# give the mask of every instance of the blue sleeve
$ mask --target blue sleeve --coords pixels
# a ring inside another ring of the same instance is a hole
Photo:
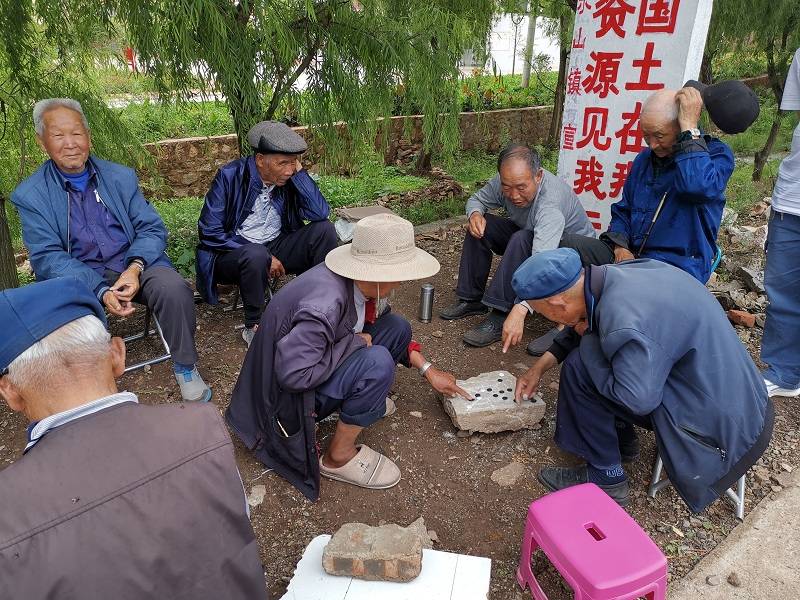
[[[102,277],[87,265],[72,257],[64,247],[60,237],[53,225],[37,210],[33,208],[15,192],[11,197],[12,202],[16,207],[21,221],[23,240],[28,251],[31,265],[37,280],[46,280],[58,277],[71,276],[83,281],[97,295],[106,284]]]
[[[724,192],[734,168],[734,157],[730,148],[721,141],[709,138],[709,143],[703,138],[696,140],[688,140],[680,144],[674,156],[677,169],[674,184],[679,200],[695,204],[700,204],[720,202],[724,203]]]
[[[167,239],[167,231],[163,221],[155,209],[144,197],[138,184],[135,174],[131,173],[133,180],[133,190],[130,199],[126,199],[127,212],[134,229],[135,236],[126,254],[126,264],[134,258],[139,258],[144,261],[145,265],[150,265],[163,256],[166,249]]]
[[[296,189],[297,193],[296,202],[303,219],[310,221],[323,221],[329,218],[330,211],[330,207],[316,184],[304,168],[290,178]]]
[[[229,233],[225,229],[226,214],[228,207],[229,196],[232,192],[230,180],[224,176],[223,171],[219,169],[206,196],[198,222],[198,232],[201,243],[208,248],[222,250],[233,250],[249,243],[243,238],[233,233]]]
[[[634,161],[628,176],[623,187],[622,197],[619,201],[611,205],[611,220],[605,236],[617,245],[628,248],[632,237],[631,226],[631,203],[635,194],[634,185],[634,181],[638,180],[638,173],[644,155],[640,154]]]
[[[602,339],[596,334],[585,335],[580,346],[580,355],[598,392],[603,396],[617,403],[634,414],[639,415],[649,414],[661,403],[665,384],[674,362],[659,344],[635,329],[620,329],[605,335]]]

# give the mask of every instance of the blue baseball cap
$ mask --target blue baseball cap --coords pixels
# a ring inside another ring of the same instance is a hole
[[[0,375],[6,374],[8,366],[20,355],[37,342],[64,325],[86,315],[94,315],[106,324],[104,309],[86,284],[73,277],[63,277],[32,284],[19,288],[0,291],[0,321],[3,327],[3,334],[0,338]]]
[[[522,263],[514,273],[512,280],[512,286],[518,298],[524,300],[537,300],[551,297],[566,291],[576,283],[581,275],[582,265],[579,254],[572,248],[560,248],[552,250],[539,252]]]

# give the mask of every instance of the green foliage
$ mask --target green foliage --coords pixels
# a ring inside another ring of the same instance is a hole
[[[737,163],[726,189],[727,206],[737,212],[743,212],[747,210],[763,198],[770,195],[778,169],[779,161],[775,160],[767,162],[764,172],[767,177],[761,181],[752,181],[753,164],[742,162]]]
[[[423,188],[429,184],[428,179],[404,174],[396,167],[384,167],[374,162],[367,162],[363,168],[353,177],[347,178],[331,175],[324,175],[319,177],[318,182],[320,189],[333,209],[344,206],[355,206],[371,204],[375,198],[386,194],[407,192]]]
[[[195,250],[198,240],[197,224],[204,199],[199,197],[188,197],[168,200],[155,201],[154,206],[161,216],[169,234],[167,245],[167,254],[181,274],[185,277],[195,278]]]
[[[155,142],[163,139],[221,135],[234,133],[233,122],[225,103],[221,102],[163,103],[151,102],[147,100],[139,104],[131,104],[122,109],[118,109],[121,120],[141,143]]]
[[[465,197],[459,198],[451,198],[432,200],[426,200],[411,204],[406,204],[398,203],[390,205],[391,209],[404,218],[417,225],[464,214],[465,208]]]
[[[530,86],[524,89],[521,85],[521,76],[484,76],[478,75],[463,79],[461,85],[462,110],[468,112],[534,106],[549,105],[553,104],[557,79],[557,72],[545,72],[532,75]]]

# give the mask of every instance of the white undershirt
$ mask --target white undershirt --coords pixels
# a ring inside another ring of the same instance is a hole
[[[800,123],[794,130],[789,155],[784,158],[780,165],[772,197],[772,206],[774,210],[800,216]],[[787,76],[781,104],[781,110],[800,110],[800,48],[796,52]]]

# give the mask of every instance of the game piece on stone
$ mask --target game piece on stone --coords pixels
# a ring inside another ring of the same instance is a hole
[[[533,401],[529,400],[518,403],[514,402],[514,392],[517,379],[508,371],[493,371],[462,381],[457,382],[460,387],[471,394],[475,400],[470,401],[459,397],[443,397],[444,407],[457,429],[491,433],[532,428],[541,421],[545,412],[545,404],[539,394],[534,395]]]

